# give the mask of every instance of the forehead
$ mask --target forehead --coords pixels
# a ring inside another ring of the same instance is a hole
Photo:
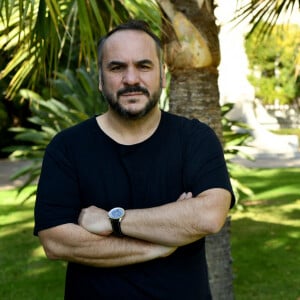
[[[146,33],[142,31],[138,30],[120,30],[109,36],[104,45],[103,50],[103,60],[124,60],[133,59],[137,60],[144,59],[149,59],[153,60],[158,59],[157,52],[156,44],[152,37]]]

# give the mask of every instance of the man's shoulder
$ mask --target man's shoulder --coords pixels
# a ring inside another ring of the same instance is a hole
[[[79,141],[84,142],[84,139],[88,136],[93,132],[95,131],[96,125],[95,117],[93,117],[72,126],[64,129],[57,133],[53,138],[50,143],[50,145],[53,144],[62,143],[66,142],[69,143],[73,141],[73,142],[77,142]]]
[[[164,120],[168,127],[174,127],[174,129],[178,129],[182,130],[187,133],[187,132],[191,132],[195,130],[198,131],[198,130],[203,131],[209,131],[212,129],[205,123],[204,123],[197,119],[193,118],[188,118],[184,116],[179,115],[164,111],[163,114]]]
[[[90,130],[89,131],[95,127],[96,122],[95,117],[91,117],[91,118],[84,120],[70,127],[63,129],[60,133],[59,131],[58,135],[76,135],[81,133],[86,133],[87,130]]]

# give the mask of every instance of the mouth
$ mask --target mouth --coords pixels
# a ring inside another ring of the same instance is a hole
[[[144,95],[144,93],[140,92],[131,92],[127,93],[122,93],[121,96],[126,97],[131,97]]]
[[[147,89],[142,87],[125,87],[125,88],[118,91],[117,95],[118,97],[123,96],[128,97],[144,95],[149,96],[149,93]]]

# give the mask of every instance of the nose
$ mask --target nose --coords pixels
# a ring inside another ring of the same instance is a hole
[[[133,67],[128,67],[124,73],[123,76],[123,83],[127,85],[135,85],[139,83],[139,73],[137,69]]]

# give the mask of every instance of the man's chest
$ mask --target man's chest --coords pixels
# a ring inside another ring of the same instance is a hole
[[[96,205],[108,210],[112,207],[119,206],[126,208],[143,208],[161,205],[170,202],[175,201],[183,191],[183,180],[182,176],[183,162],[182,156],[180,151],[173,151],[171,152],[166,149],[159,149],[154,153],[138,151],[117,151],[92,159],[86,159],[78,171],[79,188],[83,206]]]

